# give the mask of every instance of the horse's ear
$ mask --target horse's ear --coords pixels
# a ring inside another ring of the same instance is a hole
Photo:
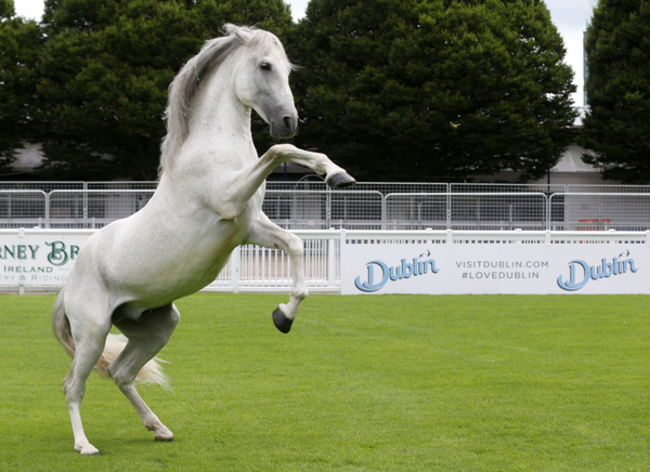
[[[252,38],[252,34],[246,29],[241,27],[236,27],[236,26],[229,30],[230,33],[235,35],[243,44],[245,44]]]

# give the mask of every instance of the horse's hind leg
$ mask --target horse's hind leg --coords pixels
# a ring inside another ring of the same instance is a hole
[[[108,372],[140,416],[148,430],[155,432],[155,439],[159,441],[173,441],[173,433],[162,423],[141,398],[134,385],[136,378],[141,370],[167,343],[180,319],[180,314],[174,305],[170,304],[164,307],[158,308],[146,313],[137,322],[127,318],[113,323],[128,338],[128,342],[123,350],[108,368]]]
[[[303,257],[303,244],[301,239],[271,222],[265,214],[261,213],[251,228],[246,240],[247,243],[260,245],[264,247],[283,250],[287,252],[290,258],[292,275],[292,288],[288,305],[280,304],[273,314],[273,322],[281,332],[288,333],[297,313],[299,305],[308,295],[305,280]]]
[[[104,320],[100,317],[91,318],[75,317],[73,312],[67,315],[69,320],[72,320],[71,327],[76,346],[73,362],[70,370],[63,384],[64,391],[73,429],[75,444],[75,449],[84,455],[91,455],[98,454],[98,450],[90,444],[85,434],[81,419],[80,410],[81,403],[85,394],[85,386],[87,379],[103,352],[105,341],[111,325],[108,316]],[[84,313],[89,311],[85,309]]]

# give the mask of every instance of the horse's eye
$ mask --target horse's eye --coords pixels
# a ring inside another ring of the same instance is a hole
[[[263,71],[271,71],[272,67],[271,64],[267,63],[262,63],[261,62],[260,67]]]

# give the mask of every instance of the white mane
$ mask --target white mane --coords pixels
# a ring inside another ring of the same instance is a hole
[[[218,67],[224,59],[244,45],[257,49],[265,49],[273,46],[282,48],[281,44],[273,34],[251,27],[240,27],[230,24],[224,25],[225,36],[207,41],[198,54],[189,60],[182,68],[170,85],[169,92],[168,105],[164,115],[167,122],[167,133],[161,145],[161,158],[159,170],[160,175],[172,166],[173,159],[188,136],[189,131],[188,126],[191,100],[202,77],[213,67]],[[290,65],[287,58],[287,65]]]

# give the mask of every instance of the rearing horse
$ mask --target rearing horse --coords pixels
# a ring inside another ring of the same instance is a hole
[[[252,108],[269,124],[272,135],[285,138],[295,135],[298,117],[288,79],[292,67],[280,42],[273,34],[258,29],[225,25],[225,37],[210,40],[182,69],[171,84],[167,112],[167,134],[163,142],[159,185],[153,197],[143,209],[128,218],[114,222],[93,235],[82,249],[53,310],[53,328],[56,336],[74,361],[63,385],[74,433],[75,449],[82,454],[97,454],[98,450],[90,444],[84,432],[80,412],[86,381],[93,368],[113,379],[141,417],[147,429],[155,433],[155,440],[172,441],[173,434],[146,405],[134,387],[135,378],[147,379],[163,384],[165,380],[154,357],[168,341],[181,317],[173,301],[196,292],[213,281],[227,262],[234,248],[244,243],[285,250],[290,257],[293,282],[289,302],[278,306],[272,317],[277,328],[284,333],[289,331],[301,301],[307,296],[304,277],[302,241],[273,223],[261,210],[265,179],[276,166],[288,161],[300,163],[325,176],[330,186],[343,187],[355,184],[355,180],[322,154],[300,150],[290,145],[275,145],[258,158],[250,131],[250,116]],[[108,335],[113,324],[124,336]]]

